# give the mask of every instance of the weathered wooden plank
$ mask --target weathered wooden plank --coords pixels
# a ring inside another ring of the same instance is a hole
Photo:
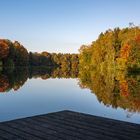
[[[116,131],[113,130],[112,132],[112,128],[108,127],[104,128],[103,132],[102,130],[102,125],[103,123],[104,125],[104,121],[101,125],[101,121],[99,126],[99,124],[97,125],[94,124],[96,123],[94,122],[93,124],[93,120],[92,122],[92,126],[91,124],[92,127],[94,125],[98,128],[98,126],[101,133],[102,131],[102,135],[106,134],[106,136],[108,132],[110,133],[111,131],[113,135],[112,135],[113,137],[115,133],[115,139],[117,136],[120,140],[120,135],[123,140],[123,138],[127,139],[131,139],[135,137],[134,136],[139,139],[139,133],[140,135],[139,131],[137,136],[136,134],[134,135],[133,133],[133,135],[129,132],[126,133],[125,131],[121,131],[120,128],[121,127],[116,127],[118,128],[114,130]],[[60,112],[62,113],[57,113],[55,116],[51,114],[47,115],[46,119],[44,120],[48,120],[48,119],[50,115],[51,120],[52,118],[56,118],[57,122],[59,118],[56,117],[60,116],[58,114],[61,114],[63,116],[61,121],[61,125],[62,127],[62,123],[65,119],[64,114],[66,112]],[[83,121],[80,121],[79,127],[82,128],[84,125],[84,127],[86,126],[82,123],[86,120],[81,120]],[[76,122],[70,122],[69,124],[65,124],[67,125],[72,124],[74,126]],[[86,128],[85,129],[89,131],[90,131],[89,127],[90,128],[89,126]],[[75,129],[78,125],[76,123]],[[70,120],[66,120],[65,123],[68,123],[66,122]],[[45,117],[44,115],[40,117]],[[53,123],[55,120],[52,120]],[[105,134],[104,132],[105,130],[106,132]],[[74,120],[75,121],[73,118],[72,121]],[[96,132],[95,129],[94,132]],[[59,121],[58,124],[60,123]],[[89,124],[88,125],[90,125],[91,123]],[[127,130],[126,128],[125,130]],[[118,131],[119,129],[120,131]],[[86,134],[88,134],[87,132]],[[78,129],[77,130],[78,132]]]
[[[97,121],[99,121],[99,124],[102,120],[103,121],[107,124],[113,125],[111,124],[113,123],[114,124],[114,122],[118,122],[116,123],[115,124],[115,125],[119,125],[120,127],[120,125],[124,126],[128,126],[134,129],[138,127],[137,126],[139,127],[139,124],[136,124],[128,122],[121,121],[112,119],[105,118],[103,117],[95,116],[87,114],[76,112],[66,110],[66,111],[61,112],[63,113],[59,112],[56,114],[60,114],[61,116],[61,114],[69,116],[70,114],[71,118],[73,115],[74,119],[76,117],[78,117],[78,119],[83,119],[81,118],[85,119],[86,117],[86,121],[94,121],[92,120]],[[48,115],[52,115],[50,114],[52,113],[48,114]]]
[[[12,140],[11,136],[15,136],[15,138],[22,139],[26,139],[33,140],[31,139],[38,140],[42,140],[40,138],[36,137],[35,137],[32,135],[28,133],[26,133],[23,131],[16,129],[13,127],[11,126],[13,125],[8,125],[8,123],[4,124],[0,124],[0,130],[2,130],[8,133],[7,136],[10,136],[9,140],[11,138]],[[0,134],[1,136],[1,132]]]
[[[23,120],[29,124],[33,125],[37,125],[39,127],[43,129],[40,129],[41,131],[52,130],[56,132],[57,133],[53,133],[53,135],[61,138],[62,140],[67,138],[68,140],[68,138],[71,139],[69,138],[74,139],[76,138],[72,136],[71,135],[70,133],[66,134],[64,133],[64,129],[61,130],[63,131],[59,131],[61,125],[59,123],[58,130],[57,127],[53,126],[51,122],[47,123],[42,122],[41,120],[37,120],[32,118],[28,118],[25,120]]]
[[[61,122],[61,127],[63,127],[63,129],[67,129],[73,131],[71,132],[76,132],[76,135],[78,132],[80,137],[81,136],[84,140],[87,135],[89,138],[93,138],[93,137],[102,139],[106,139],[105,138],[109,140],[113,138],[111,137],[114,137],[114,140],[116,139],[117,140],[121,138],[124,138],[128,140],[131,139],[130,136],[125,135],[124,137],[123,133],[121,136],[119,133],[119,136],[116,132],[115,134],[113,130],[112,134],[110,131],[111,131],[111,128],[109,132],[108,130],[110,129],[105,128],[107,129],[102,129],[100,126],[98,129],[98,126],[96,126],[93,128],[92,129],[88,127],[86,125],[78,124],[74,123],[76,122],[71,122],[71,123],[64,120],[54,119],[52,118],[54,117],[50,118],[46,118],[40,117],[42,118],[38,118],[38,120],[45,122],[43,123],[48,122],[46,123],[52,122],[56,125],[57,125],[58,127]]]
[[[18,121],[20,120],[17,120],[17,122],[15,122],[16,121],[12,122],[8,122],[7,125],[11,127],[17,129],[15,130],[19,130],[25,133],[27,133],[31,135],[31,136],[33,140],[33,137],[37,139],[44,139],[44,140],[48,139],[52,139],[53,138],[55,140],[56,138],[45,133],[39,131],[34,128],[30,127],[30,125],[28,125],[20,124]]]
[[[99,128],[101,130],[106,130],[110,132],[114,132],[114,126],[115,126],[115,131],[115,132],[121,134],[119,135],[123,134],[121,135],[127,134],[129,136],[131,133],[132,130],[134,134],[139,136],[140,133],[138,128],[137,127],[137,131],[132,129],[129,129],[128,125],[127,127],[117,127],[114,125],[114,123],[110,125],[106,125],[105,122],[105,121],[104,119],[101,125],[101,120],[99,123],[99,119],[97,123],[97,121],[87,122],[88,121],[84,119],[86,118],[83,119],[74,117],[74,119],[71,115],[67,115],[58,113],[57,116],[55,116],[51,114],[50,113],[47,117],[47,119],[49,118],[59,120],[63,122],[76,125],[77,127],[79,126],[80,128],[82,124],[82,127],[85,127],[83,128],[88,127],[85,129],[91,130],[89,129]],[[46,116],[42,116],[40,117],[46,118]],[[120,128],[118,129],[116,129],[116,128]]]
[[[82,113],[73,112],[67,111],[65,111],[65,113],[64,111],[62,115],[62,113],[58,113],[57,116],[57,117],[59,116],[62,118],[60,119],[69,118],[71,120],[79,120],[77,121],[82,122],[93,125],[94,124],[101,125],[103,127],[104,125],[106,129],[106,127],[111,127],[123,129],[124,127],[124,129],[129,128],[131,129],[127,129],[130,131],[128,132],[132,131],[137,133],[137,131],[139,135],[139,129],[140,125],[127,122],[126,122],[115,120],[110,119],[101,117],[94,116],[90,115],[86,115]],[[48,114],[48,117],[52,115],[53,114]],[[102,124],[100,123],[103,122]]]
[[[54,129],[58,132],[59,136],[62,132],[63,136],[71,137],[70,138],[74,139],[74,138],[82,140],[89,139],[89,140],[94,138],[94,139],[98,138],[96,136],[96,134],[91,136],[87,134],[83,133],[80,133],[77,128],[73,127],[71,127],[68,125],[66,126],[65,124],[64,126],[62,122],[57,123],[55,120],[54,123],[52,119],[51,121],[47,119],[45,120],[41,118],[37,118],[35,119],[34,117],[34,120],[38,121],[40,124],[41,125],[44,127],[46,127],[46,124],[50,124],[48,125],[52,127],[49,128]],[[71,129],[72,128],[74,129]]]
[[[48,114],[31,117],[0,123],[0,139],[6,139],[10,140],[12,139],[17,140],[15,139],[22,140],[33,140],[31,139],[38,140],[70,140],[105,140],[103,139],[112,140],[140,140],[140,125],[136,124],[119,121],[114,120],[101,117],[98,117],[81,113],[74,112],[70,111],[62,111],[60,112],[52,113]]]
[[[11,140],[9,139],[13,140],[11,139],[18,140],[24,140],[22,138],[17,136],[18,135],[13,135],[13,134],[6,132],[8,131],[0,130],[0,140],[7,140],[7,139]]]
[[[16,122],[13,123],[16,123],[24,127],[27,127],[36,131],[38,131],[38,132],[43,134],[45,139],[47,139],[49,136],[49,140],[51,138],[55,140],[55,139],[59,140],[57,139],[63,139],[64,136],[62,137],[59,136],[57,131],[54,129],[50,129],[50,127],[46,128],[48,127],[43,127],[38,124],[34,124],[33,121],[32,122],[28,121],[27,122],[28,118],[25,119],[21,120],[14,121]],[[32,118],[30,119],[32,120]]]

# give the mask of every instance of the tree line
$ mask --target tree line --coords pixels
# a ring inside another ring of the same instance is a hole
[[[72,54],[66,53],[68,54],[58,53],[52,53],[44,52],[40,53],[36,52],[28,52],[28,50],[22,45],[17,41],[13,42],[9,41],[11,40],[1,39],[0,42],[0,66],[5,68],[8,67],[28,66],[47,66],[60,67],[64,69],[75,69],[77,68],[79,63],[78,54]]]
[[[64,68],[70,69],[74,69],[78,67],[80,63],[80,68],[90,69],[92,68],[96,69],[100,71],[104,71],[109,72],[115,69],[134,71],[135,70],[139,70],[140,68],[140,28],[136,26],[136,27],[132,26],[134,27],[129,27],[121,29],[120,28],[116,28],[112,30],[110,29],[105,32],[100,34],[97,40],[92,42],[91,45],[83,45],[79,50],[79,54],[68,54],[58,53],[40,52],[42,53],[34,52],[28,52],[28,50],[22,45],[17,41],[13,42],[9,40],[4,39],[0,39],[0,66],[7,67],[28,66],[26,65],[33,66],[58,66]]]

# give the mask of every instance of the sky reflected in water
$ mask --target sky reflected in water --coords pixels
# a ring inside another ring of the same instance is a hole
[[[118,107],[117,109],[111,108],[113,107],[108,107],[104,105],[97,100],[96,95],[92,93],[89,89],[81,89],[78,84],[78,79],[67,79],[63,78],[61,79],[55,78],[57,79],[51,79],[43,80],[39,78],[37,79],[31,79],[26,82],[19,90],[15,91],[12,90],[8,92],[1,93],[0,96],[0,100],[1,104],[0,109],[0,121],[4,121],[27,117],[42,114],[64,110],[69,110],[81,112],[91,114],[93,115],[116,119],[140,124],[140,113],[132,113],[122,109]]]

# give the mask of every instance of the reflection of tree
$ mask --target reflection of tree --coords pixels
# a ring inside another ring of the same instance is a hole
[[[122,71],[118,71],[109,73],[105,72],[100,72],[95,70],[91,70],[89,71],[80,71],[79,78],[80,82],[79,82],[81,87],[89,88],[94,94],[96,94],[98,100],[107,106],[113,106],[111,107],[116,108],[120,107],[131,112],[140,112],[140,76],[137,75],[133,76],[132,75],[126,76],[126,73]]]
[[[0,75],[0,92],[2,92],[6,91],[9,87],[9,82],[8,78],[4,75]]]
[[[59,67],[30,67],[29,70],[29,74],[30,76],[28,77],[33,78],[43,78],[41,79],[45,80],[49,78],[77,78],[78,76],[78,68],[73,69],[65,68],[66,69]]]
[[[78,76],[78,68],[72,69],[73,68],[69,69],[62,67],[64,68],[58,67],[19,67],[21,68],[17,67],[14,69],[6,68],[1,72],[0,77],[0,92],[4,92],[14,89],[12,90],[16,91],[22,87],[29,77],[30,78],[40,78],[44,80],[48,79],[49,78],[77,78]]]
[[[96,94],[98,101],[103,103],[104,105],[108,106],[112,106],[113,108],[117,108],[119,107],[124,109],[129,112],[140,112],[140,76],[138,75],[126,75],[126,72],[122,71],[118,71],[102,69],[101,71],[94,69],[80,69],[80,72],[77,67],[77,69],[70,69],[58,67],[24,67],[20,68],[17,68],[13,70],[7,70],[5,69],[1,72],[0,77],[0,92],[4,92],[14,89],[12,90],[17,90],[21,88],[27,80],[29,78],[40,78],[44,80],[48,79],[49,78],[75,78],[79,77],[79,84],[81,88],[88,88],[95,94]]]
[[[4,92],[8,91],[12,89],[16,91],[17,90],[21,87],[23,86],[26,81],[28,77],[28,68],[26,67],[24,67],[20,69],[18,68],[14,69],[14,71],[12,71],[9,69],[4,69],[4,70],[0,76],[0,92]]]

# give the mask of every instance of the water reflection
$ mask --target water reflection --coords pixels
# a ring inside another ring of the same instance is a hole
[[[126,74],[126,72],[120,71],[113,71],[109,73],[96,71],[94,70],[86,71],[82,70],[78,72],[78,68],[72,71],[68,69],[55,68],[39,67],[31,67],[29,68],[25,67],[23,68],[17,68],[13,70],[7,69],[1,70],[0,75],[0,92],[2,93],[6,93],[11,90],[17,91],[18,90],[23,86],[28,79],[35,78],[40,78],[44,80],[46,80],[49,78],[78,78],[79,80],[79,85],[81,88],[85,88],[90,89],[93,94],[95,94],[99,102],[104,104],[106,106],[113,107],[111,108],[116,108],[120,107],[128,112],[128,117],[129,117],[135,112],[140,112],[140,75],[132,74]]]
[[[104,105],[114,107],[112,108],[117,108],[119,107],[129,112],[140,112],[140,75],[134,74],[128,74],[124,71],[113,71],[109,73],[96,71],[92,70],[94,71],[81,71],[79,77],[80,82],[79,83],[80,87],[85,88],[87,88],[91,90],[91,92],[95,94],[99,102],[103,103]]]
[[[24,85],[28,78],[28,69],[27,67],[23,67],[21,70],[21,68],[17,68],[13,70],[9,69],[11,68],[3,69],[5,70],[1,71],[0,76],[0,92],[4,93],[9,91],[13,89],[15,91],[19,90],[21,86],[22,87]]]
[[[49,78],[77,78],[78,76],[78,69],[72,70],[59,68],[49,67],[23,67],[21,68],[17,68],[13,70],[7,68],[0,72],[0,92],[3,93],[7,92],[13,89],[15,91],[19,90],[25,83],[28,79],[37,78],[41,78],[43,80],[47,80]]]

